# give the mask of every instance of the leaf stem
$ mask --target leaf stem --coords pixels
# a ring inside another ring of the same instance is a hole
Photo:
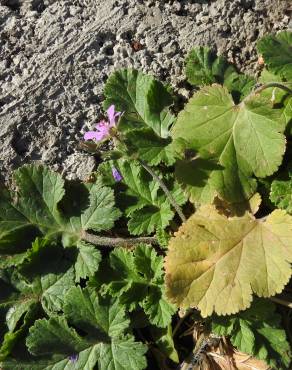
[[[105,237],[92,234],[85,232],[87,231],[82,231],[81,237],[82,239],[83,240],[95,245],[100,246],[108,247],[112,248],[117,247],[134,246],[143,243],[154,245],[158,245],[158,240],[154,237],[144,237],[130,238],[114,237],[116,238],[109,237]]]
[[[270,300],[274,302],[282,305],[286,307],[292,308],[292,302],[287,301],[280,298],[274,297],[270,297]]]
[[[178,330],[184,321],[193,311],[193,309],[188,309],[185,314],[181,317],[180,318],[175,327],[172,334],[173,338],[175,336]]]
[[[289,94],[292,95],[292,90],[288,87],[281,83],[275,82],[269,82],[271,83],[267,83],[260,86],[254,90],[253,90],[252,94],[256,94],[259,93],[268,88],[274,87],[279,88],[285,91]]]
[[[175,209],[182,221],[182,222],[186,222],[186,218],[183,213],[182,210],[175,200],[165,184],[161,178],[155,173],[151,167],[146,164],[143,160],[137,159],[138,161],[145,170],[152,176],[154,180],[158,182],[162,190],[163,190],[167,197],[169,201]]]

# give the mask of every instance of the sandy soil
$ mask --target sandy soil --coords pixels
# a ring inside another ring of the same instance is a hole
[[[292,2],[288,0],[196,0],[168,1],[116,0],[0,0],[0,178],[7,179],[11,169],[32,161],[41,161],[71,177],[85,178],[95,167],[94,159],[77,147],[83,132],[92,126],[99,118],[103,86],[109,74],[115,69],[121,67],[132,67],[152,73],[163,80],[171,83],[180,94],[187,95],[183,72],[183,62],[185,54],[193,45],[209,45],[235,63],[238,68],[248,73],[254,73],[257,69],[256,40],[265,34],[292,27],[291,14]]]

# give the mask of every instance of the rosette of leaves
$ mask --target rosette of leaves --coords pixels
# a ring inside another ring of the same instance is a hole
[[[109,294],[115,297],[119,298],[120,303],[126,306],[130,312],[140,307],[144,310],[151,324],[160,327],[166,327],[171,321],[172,316],[175,312],[175,307],[168,303],[165,296],[164,287],[163,257],[157,255],[154,249],[146,245],[138,245],[133,252],[123,249],[117,249],[112,252],[107,260],[104,260],[101,267],[98,272],[94,284],[98,284],[104,293]]]

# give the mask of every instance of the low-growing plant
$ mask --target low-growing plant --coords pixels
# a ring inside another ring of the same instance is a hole
[[[292,291],[291,279],[292,245],[292,33],[287,31],[265,37],[259,41],[258,50],[265,65],[258,79],[240,73],[222,57],[207,48],[199,47],[192,50],[186,58],[186,76],[194,94],[182,109],[175,93],[152,76],[130,69],[116,71],[109,77],[104,89],[106,117],[91,131],[86,133],[82,147],[100,155],[100,165],[87,182],[69,181],[42,165],[26,165],[14,171],[11,192],[2,186],[0,193],[0,339],[0,369],[92,370],[193,369],[289,369],[290,360]],[[110,150],[103,150],[105,141],[111,141]]]

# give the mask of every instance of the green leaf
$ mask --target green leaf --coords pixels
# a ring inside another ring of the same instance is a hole
[[[108,188],[101,185],[101,182],[96,182],[98,183],[92,185],[90,189],[90,206],[82,213],[81,217],[81,221],[82,229],[86,230],[91,229],[97,232],[104,230],[108,230],[112,228],[115,222],[120,216],[120,211],[115,208],[115,201],[113,191]]]
[[[268,99],[272,104],[276,104],[281,105],[287,95],[287,92],[286,92],[282,89],[275,87],[265,88],[260,94],[260,95]],[[282,82],[282,78],[278,75],[272,73],[266,69],[263,69],[259,78],[259,82],[263,84],[267,84],[272,82],[276,82],[280,83]]]
[[[284,31],[274,35],[268,35],[264,37],[259,41],[257,46],[259,53],[261,53],[268,68],[272,72],[278,75],[287,80],[292,80],[292,32],[288,31]]]
[[[139,307],[144,309],[151,323],[160,327],[165,327],[170,323],[171,318],[175,311],[174,307],[165,300],[163,288],[163,258],[157,255],[154,249],[146,245],[140,245],[136,247],[134,252],[128,251],[124,249],[117,249],[110,253],[109,260],[97,274],[98,284],[102,286],[103,291],[115,297],[119,297],[120,302],[125,305],[131,311]]]
[[[170,112],[168,108],[173,102],[172,96],[164,85],[153,77],[131,69],[125,69],[114,72],[108,79],[104,89],[106,99],[103,106],[107,109],[110,105],[114,104],[117,111],[123,112],[123,116],[121,117],[118,129],[123,131],[135,128],[151,128],[158,135],[163,138],[169,137],[169,127],[174,121],[174,117]]]
[[[201,204],[208,203],[212,203],[215,197],[219,193],[222,197],[225,193],[225,187],[224,178],[230,179],[232,175],[232,170],[228,171],[224,170],[222,166],[218,165],[216,161],[211,159],[196,158],[192,160],[180,160],[176,162],[175,171],[175,175],[177,180],[185,190],[186,194],[188,195],[191,202]],[[233,186],[235,192],[231,193],[232,199],[240,199],[244,197],[242,187],[242,186],[238,180],[237,186]],[[248,182],[245,184],[246,188],[246,196],[254,192],[256,185],[254,182]],[[230,198],[227,193],[225,197]]]
[[[10,297],[8,297],[0,303],[12,306],[14,310],[24,301],[34,300],[36,303],[40,302],[44,310],[49,314],[52,312],[57,312],[61,310],[64,302],[64,295],[74,284],[74,268],[70,267],[70,262],[62,257],[62,249],[60,246],[46,245],[46,248],[41,248],[36,254],[36,249],[30,260],[25,261],[19,268],[21,275],[17,270],[10,274],[10,283],[14,291]],[[40,240],[36,240],[35,245],[41,244]]]
[[[14,177],[18,190],[17,196],[12,200],[4,190],[0,194],[0,205],[1,209],[0,224],[0,247],[5,254],[9,248],[10,254],[14,252],[22,252],[36,236],[37,229],[48,238],[54,238],[61,235],[66,246],[76,244],[81,237],[82,230],[92,229],[96,231],[107,230],[113,226],[114,222],[120,215],[120,211],[114,207],[114,195],[112,189],[102,186],[100,181],[86,187],[80,184],[78,194],[75,189],[74,196],[70,197],[68,191],[64,198],[64,182],[60,175],[51,171],[47,167],[40,166],[26,165],[16,171]],[[22,260],[21,253],[6,264],[14,265]],[[59,208],[69,203],[71,208],[64,215]],[[84,191],[87,196],[85,200],[81,198],[83,203],[79,204],[80,196],[84,197]],[[19,243],[21,247],[20,250],[14,247]],[[20,238],[26,240],[21,242]],[[75,208],[77,203],[79,207]]]
[[[135,265],[135,258],[132,252],[121,249],[117,249],[110,254],[106,275],[103,270],[99,271],[98,278],[103,285],[103,290],[115,297],[119,297],[121,303],[127,306],[131,311],[137,307],[138,303],[142,301],[147,296],[148,281],[140,274]],[[109,276],[106,280],[105,276]]]
[[[145,207],[141,210],[137,210],[131,215],[131,219],[128,224],[129,232],[133,235],[139,235],[144,233],[149,234],[153,233],[156,228],[160,228],[164,229],[170,222],[174,216],[174,212],[170,208],[169,204],[165,203],[161,204],[160,208],[154,207]]]
[[[143,160],[147,163],[152,166],[156,166],[162,162],[168,166],[172,165],[175,162],[177,155],[175,151],[175,148],[170,138],[165,139],[158,136],[151,130],[133,130],[126,134],[127,144],[131,146],[131,151],[138,155],[139,159]]]
[[[253,353],[254,351],[255,341],[255,337],[251,329],[250,329],[248,324],[243,320],[239,319],[238,322],[240,329],[237,333],[233,335],[232,340],[232,344],[236,347],[238,348],[245,353]]]
[[[208,85],[216,82],[223,83],[225,76],[227,76],[233,72],[235,72],[235,68],[228,63],[223,57],[217,57],[213,51],[208,48],[204,47],[199,47],[191,50],[191,52],[187,55],[186,60],[186,74],[188,82],[195,86]]]
[[[255,79],[249,76],[235,72],[233,72],[226,78],[224,82],[224,86],[226,87],[231,94],[235,101],[238,102],[242,100],[244,98],[251,93],[252,90],[256,83]]]
[[[30,329],[30,333],[27,339],[27,345],[31,353],[35,355],[48,355],[59,354],[63,355],[64,362],[60,360],[57,369],[69,369],[69,360],[72,363],[69,356],[75,355],[74,369],[80,369],[90,370],[97,366],[101,370],[125,370],[129,368],[136,370],[143,370],[146,366],[144,355],[146,348],[142,343],[135,342],[133,336],[125,333],[129,325],[129,321],[125,316],[125,312],[123,307],[119,305],[117,301],[113,302],[107,298],[99,299],[94,291],[78,287],[74,287],[68,293],[66,297],[65,316],[57,316],[37,321],[34,326]],[[87,339],[83,339],[75,330],[68,325],[68,322],[74,324],[74,326],[88,333]]]
[[[19,197],[16,204],[17,208],[30,222],[32,224],[38,225],[41,231],[47,232],[50,229],[57,229],[62,222],[62,218],[58,208],[58,204],[64,195],[64,181],[59,174],[52,172],[48,168],[40,166],[26,165],[14,172],[14,180],[18,186]]]
[[[207,174],[206,182],[201,188],[201,193],[208,194],[203,197],[199,194],[199,198],[211,200],[217,195],[230,202],[239,202],[250,197],[255,192],[255,186],[253,176],[264,177],[273,174],[278,168],[282,161],[282,157],[285,150],[285,138],[282,132],[281,111],[272,109],[267,101],[258,97],[252,97],[238,105],[234,105],[232,98],[222,86],[212,86],[203,88],[191,98],[185,108],[179,115],[177,122],[172,131],[173,139],[184,138],[187,148],[199,151],[201,159],[209,160],[217,160],[221,169],[210,170],[210,166],[206,166],[203,176]],[[198,196],[194,194],[197,201]]]
[[[156,237],[161,248],[165,249],[166,248],[167,248],[170,238],[170,237],[169,233],[164,230],[160,228],[159,227],[156,231]]]
[[[26,331],[35,319],[37,314],[38,310],[37,304],[34,299],[29,299],[26,301],[20,302],[19,305],[15,305],[10,308],[7,313],[6,318],[6,322],[9,330],[5,333],[0,349],[0,361],[6,359],[7,356],[10,355],[17,342],[24,336]]]
[[[136,246],[134,253],[134,262],[135,266],[139,272],[143,274],[149,280],[153,279],[158,282],[162,278],[163,274],[163,259],[157,255],[156,251],[152,248],[146,245],[140,245]]]
[[[292,214],[292,172],[289,172],[287,177],[283,179],[276,179],[272,181],[270,192],[270,200],[278,207],[285,210],[289,213]]]
[[[171,321],[172,316],[176,312],[176,308],[167,301],[164,293],[164,289],[160,288],[152,288],[149,292],[147,297],[141,305],[143,308],[151,323],[159,327],[166,327]]]
[[[203,206],[182,225],[174,238],[170,242],[165,263],[167,295],[170,301],[184,308],[196,307],[201,311],[201,315],[205,317],[215,312],[220,315],[231,314],[248,307],[252,300],[252,292],[262,297],[268,297],[280,292],[291,277],[292,243],[292,217],[281,210],[276,210],[269,215],[265,221],[255,219],[253,215],[246,213],[240,217],[228,217],[220,213],[212,206]]]
[[[33,225],[30,222],[15,206],[7,190],[3,189],[0,189],[0,252],[3,253],[21,252],[27,248],[38,234],[37,228]],[[17,255],[14,257],[17,259]]]
[[[37,320],[34,325],[30,328],[26,343],[30,353],[34,355],[46,355],[54,353],[59,354],[65,354],[69,355],[80,352],[86,348],[87,344],[76,332],[76,331],[69,327],[64,316],[52,316],[49,320],[45,319]]]
[[[43,276],[36,284],[36,280],[33,285],[41,285],[42,296],[41,301],[43,309],[49,314],[52,312],[56,312],[60,311],[63,307],[64,301],[64,297],[67,292],[74,284],[74,272],[73,267],[64,273],[58,274],[53,273]]]
[[[80,283],[80,280],[85,278],[94,276],[95,272],[97,271],[102,257],[100,251],[94,246],[90,244],[81,241],[77,244],[78,250],[78,254],[77,259],[75,265],[75,272],[76,276],[75,281]]]
[[[196,86],[210,85],[214,83],[218,83],[224,85],[232,95],[236,101],[240,101],[251,92],[252,89],[256,82],[254,78],[243,74],[237,73],[235,68],[227,62],[227,60],[221,56],[217,56],[211,49],[204,47],[199,47],[191,50],[186,59],[186,75],[189,83]]]
[[[161,351],[169,358],[176,363],[178,363],[179,359],[177,351],[176,351],[173,339],[172,329],[171,325],[168,325],[168,327],[163,329],[155,327],[150,327],[149,329],[154,339],[156,344]]]
[[[152,233],[157,228],[164,228],[169,225],[170,221],[174,216],[174,213],[171,209],[170,204],[165,195],[160,191],[159,184],[142,168],[143,167],[135,162],[120,160],[114,162],[114,166],[118,169],[122,176],[122,182],[127,185],[126,191],[120,192],[119,196],[123,201],[126,206],[125,213],[130,219],[128,223],[128,228],[131,234],[135,235]]]
[[[263,299],[255,299],[250,308],[237,314],[227,317],[213,317],[211,326],[213,332],[221,336],[224,335],[230,337],[231,343],[241,351],[249,354],[263,360],[275,369],[288,368],[291,356],[290,347],[286,337],[285,331],[281,326],[281,316],[276,313],[276,306],[270,301]]]

